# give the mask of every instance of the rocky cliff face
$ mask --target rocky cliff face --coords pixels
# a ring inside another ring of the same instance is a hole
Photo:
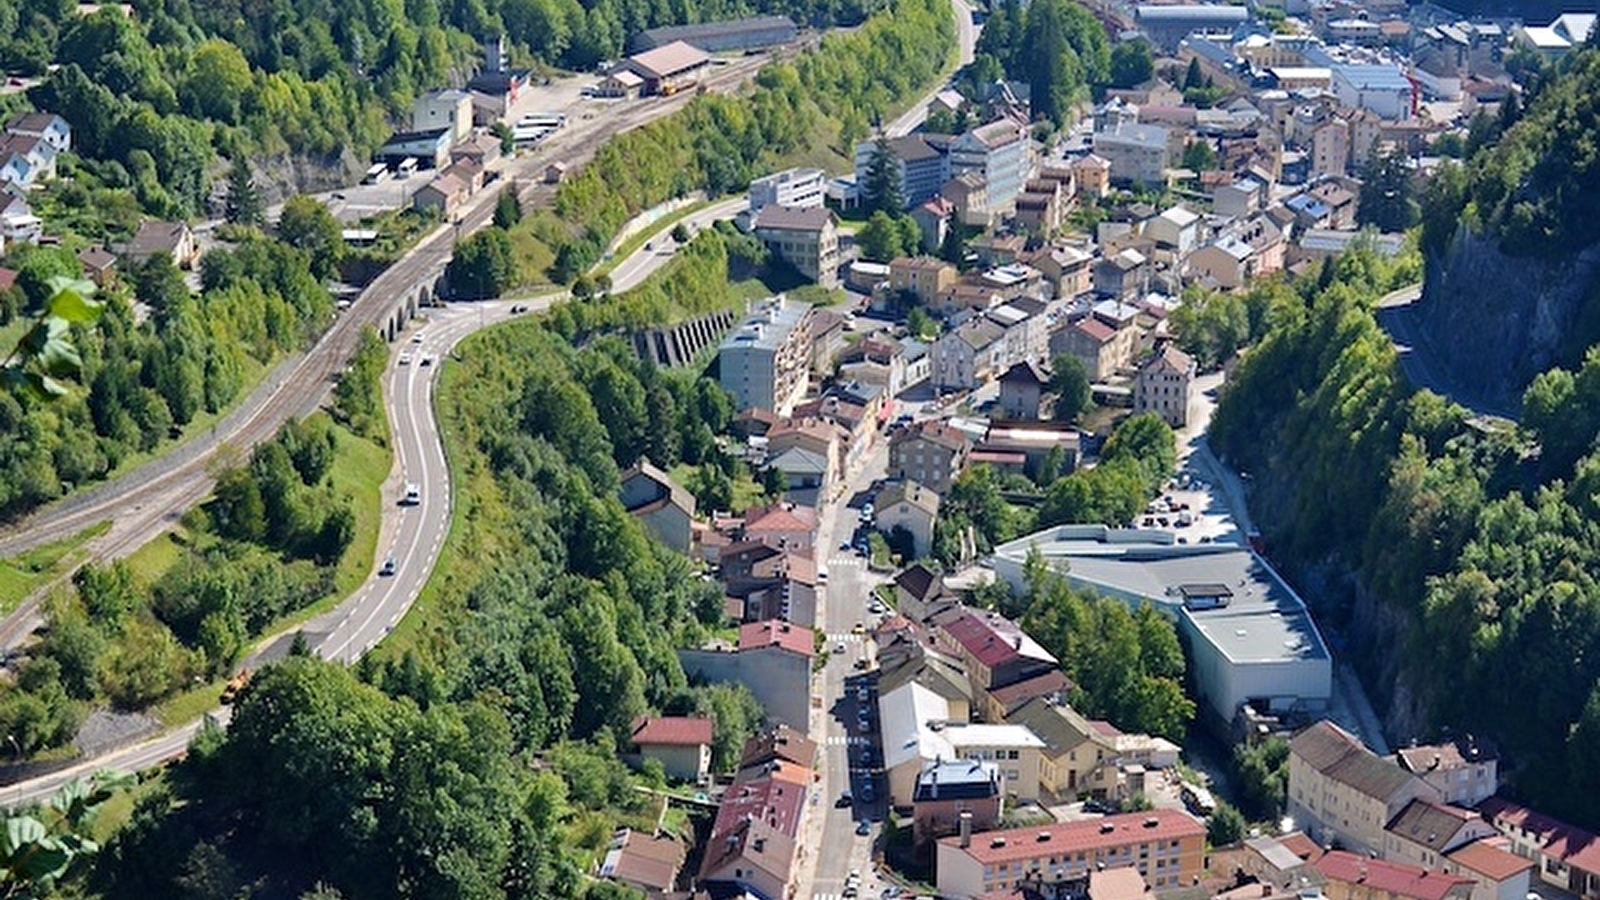
[[[1562,260],[1541,260],[1507,256],[1493,240],[1461,227],[1445,252],[1428,260],[1424,293],[1418,308],[1436,358],[1446,361],[1450,376],[1469,393],[1512,407],[1518,406],[1523,388],[1534,376],[1556,365],[1575,365],[1587,344],[1598,337],[1590,320],[1600,303],[1600,244]]]

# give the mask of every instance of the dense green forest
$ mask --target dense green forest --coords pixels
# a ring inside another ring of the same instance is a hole
[[[1141,81],[1149,77],[1149,52],[1140,41],[1116,52],[1117,65],[1113,68],[1113,51],[1105,29],[1086,7],[1071,0],[1042,0],[1025,4],[1017,0],[1005,0],[987,19],[979,38],[974,61],[960,75],[964,93],[977,98],[984,87],[1003,77],[1030,85],[1033,117],[1048,120],[1059,126],[1067,122],[1074,105],[1090,98],[1090,88],[1101,88],[1114,82]]]
[[[1463,168],[1448,164],[1430,184],[1422,203],[1426,247],[1431,250],[1442,248],[1461,223],[1498,238],[1504,250],[1512,255],[1563,258],[1600,241],[1600,223],[1591,212],[1600,202],[1600,149],[1594,138],[1600,131],[1600,50],[1587,48],[1565,56],[1558,71],[1528,76],[1527,98],[1506,103],[1497,119],[1476,121],[1468,145],[1482,145]]]
[[[345,569],[369,570],[377,508],[363,510],[369,539],[355,548],[359,517],[349,494],[352,478],[333,474],[338,456],[370,463],[355,437],[335,427],[325,415],[286,426],[276,439],[258,447],[247,463],[220,471],[217,498],[186,517],[183,536],[170,542],[172,558],[154,570],[124,562],[83,567],[74,576],[71,590],[53,595],[47,604],[44,636],[21,665],[18,679],[0,689],[0,725],[16,742],[16,751],[31,754],[70,742],[88,706],[106,704],[122,710],[141,710],[227,673],[245,651],[247,642],[303,608],[349,586]]]
[[[301,347],[331,321],[335,304],[310,271],[308,257],[283,243],[257,236],[206,256],[202,292],[192,292],[179,272],[163,256],[135,269],[127,280],[102,293],[107,311],[93,327],[74,326],[83,361],[81,379],[88,389],[46,401],[8,387],[0,388],[0,516],[13,517],[109,473],[159,445],[199,418],[225,410],[281,353]],[[79,277],[82,269],[75,255],[60,248],[25,246],[7,256],[20,275],[8,301],[0,306],[0,328],[12,323],[23,309],[43,308],[51,276]]]
[[[203,209],[217,154],[237,161],[291,154],[315,164],[333,162],[344,152],[363,160],[409,112],[411,100],[425,90],[461,83],[481,64],[481,41],[503,32],[523,61],[583,71],[620,55],[628,35],[655,25],[718,20],[756,13],[784,13],[809,26],[858,25],[874,7],[852,0],[710,0],[669,4],[634,0],[484,0],[340,3],[132,3],[128,15],[112,4],[85,16],[75,3],[58,0],[5,0],[0,3],[0,68],[17,73],[48,76],[27,94],[34,107],[60,113],[71,123],[82,165],[68,167],[77,183],[71,198],[133,199],[155,215],[192,215]]]
[[[830,153],[841,160],[850,158],[855,141],[869,135],[872,125],[931,85],[949,59],[954,43],[954,28],[948,0],[893,0],[890,14],[876,16],[855,32],[827,37],[818,50],[761,71],[754,91],[745,97],[698,96],[682,112],[612,139],[582,172],[560,188],[553,209],[539,210],[522,219],[514,231],[527,239],[518,249],[524,255],[550,260],[548,278],[570,284],[597,262],[616,231],[635,214],[669,199],[702,190],[712,197],[743,189],[751,179],[802,154]]]
[[[1578,373],[1552,371],[1527,388],[1522,428],[1481,424],[1462,409],[1405,383],[1393,346],[1372,317],[1375,298],[1415,276],[1358,249],[1340,259],[1326,279],[1304,282],[1299,301],[1275,304],[1265,339],[1248,352],[1223,396],[1211,429],[1215,447],[1253,479],[1252,507],[1268,534],[1270,552],[1307,590],[1320,617],[1356,638],[1347,645],[1377,699],[1389,698],[1391,718],[1419,722],[1422,738],[1441,728],[1471,732],[1499,742],[1512,791],[1549,812],[1597,826],[1600,718],[1600,530],[1595,501],[1600,458],[1592,449],[1600,421],[1600,354],[1591,353]]]

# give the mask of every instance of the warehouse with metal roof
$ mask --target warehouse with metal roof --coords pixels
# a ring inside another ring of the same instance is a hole
[[[755,50],[784,44],[794,40],[799,32],[796,24],[786,16],[772,15],[686,25],[664,26],[639,32],[628,42],[631,52],[637,53],[665,46],[681,40],[708,53]]]
[[[1271,712],[1317,712],[1327,708],[1332,688],[1332,658],[1304,602],[1267,562],[1248,548],[1230,544],[1177,544],[1171,532],[1139,529],[1115,529],[1100,525],[1062,525],[996,547],[992,561],[995,572],[1017,589],[1025,589],[1029,562],[1035,558],[1066,579],[1072,587],[1135,604],[1148,601],[1177,618],[1202,705],[1225,722],[1231,722],[1245,702]]]

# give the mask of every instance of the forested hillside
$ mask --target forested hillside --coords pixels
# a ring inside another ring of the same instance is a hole
[[[1600,355],[1591,354],[1580,373],[1551,372],[1528,388],[1523,427],[1483,425],[1464,410],[1406,383],[1390,341],[1373,320],[1373,304],[1386,290],[1415,278],[1359,250],[1339,260],[1331,279],[1305,283],[1303,301],[1273,306],[1266,338],[1248,353],[1223,395],[1211,432],[1217,449],[1253,478],[1252,508],[1266,530],[1272,557],[1286,567],[1321,616],[1347,635],[1343,648],[1363,670],[1371,698],[1387,708],[1391,740],[1434,737],[1447,728],[1497,741],[1511,791],[1545,810],[1592,826],[1600,825],[1600,512],[1600,454],[1593,443],[1600,426]]]
[[[712,381],[638,361],[624,343],[607,337],[580,350],[546,325],[571,326],[570,316],[513,321],[469,339],[446,366],[438,402],[456,477],[457,513],[440,575],[389,650],[367,658],[352,673],[307,659],[269,670],[245,691],[228,734],[203,737],[171,791],[154,796],[114,847],[101,872],[107,896],[169,896],[201,871],[232,886],[264,880],[272,893],[293,895],[323,881],[349,898],[584,896],[579,876],[619,823],[654,828],[657,809],[634,785],[660,783],[658,774],[631,775],[616,757],[634,717],[653,710],[714,716],[717,766],[727,766],[762,714],[743,688],[688,686],[674,649],[702,641],[723,617],[720,591],[696,577],[688,560],[654,543],[616,499],[619,469],[645,454],[662,463],[732,464],[712,439],[732,418],[731,401]],[[720,261],[719,234],[707,233],[705,255]],[[628,308],[627,297],[591,303]]]

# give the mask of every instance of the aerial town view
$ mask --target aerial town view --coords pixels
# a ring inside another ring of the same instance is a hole
[[[1600,13],[1558,0],[682,0],[0,2],[0,897],[39,900],[1600,900]]]

